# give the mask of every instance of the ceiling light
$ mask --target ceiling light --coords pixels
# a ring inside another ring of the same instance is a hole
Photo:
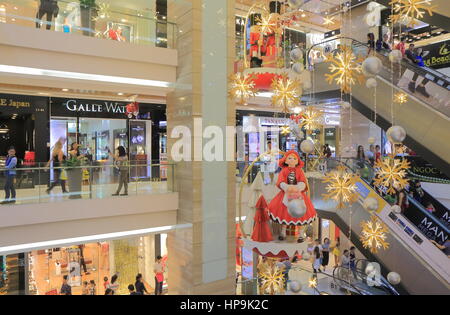
[[[62,91],[65,92],[69,91],[69,89],[65,88],[63,88]]]
[[[0,72],[7,73],[19,74],[35,76],[44,76],[61,78],[82,80],[91,81],[96,81],[114,83],[143,86],[158,87],[162,87],[167,88],[171,85],[169,82],[152,80],[134,78],[102,75],[83,73],[71,72],[54,70],[50,70],[27,67],[23,67],[4,65],[0,65]]]
[[[116,94],[120,96],[124,95],[124,93],[120,92]]]

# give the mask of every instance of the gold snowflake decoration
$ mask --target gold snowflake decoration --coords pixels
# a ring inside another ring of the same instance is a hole
[[[259,272],[259,277],[261,281],[262,286],[261,287],[262,292],[272,294],[279,293],[284,290],[284,285],[285,279],[283,273],[283,269],[278,267],[274,261],[269,261],[265,264],[264,264]]]
[[[290,126],[282,126],[280,127],[281,131],[280,133],[283,135],[289,135],[291,133],[291,129]]]
[[[356,190],[356,183],[358,176],[352,173],[347,172],[341,164],[337,169],[330,172],[326,174],[322,182],[328,185],[324,188],[328,192],[322,195],[325,200],[333,200],[338,203],[337,208],[341,209],[357,201],[358,199],[358,194]]]
[[[393,0],[389,3],[393,8],[393,14],[390,18],[393,23],[406,22],[408,26],[414,26],[419,23],[415,20],[423,18],[425,13],[428,13],[431,17],[433,14],[432,10],[437,8],[431,4],[432,0]]]
[[[374,184],[376,186],[383,186],[388,188],[387,193],[390,194],[395,194],[396,192],[395,188],[401,189],[405,189],[408,185],[408,181],[406,177],[407,171],[410,167],[410,163],[404,158],[399,159],[392,155],[391,154],[388,158],[379,160],[375,163],[374,167],[376,171],[375,175]]]
[[[229,79],[229,97],[233,99],[237,100],[240,105],[246,105],[247,100],[252,97],[256,97],[257,90],[254,83],[252,75],[247,75],[240,73],[232,74]]]
[[[92,18],[93,21],[108,19],[110,18],[110,4],[106,3],[99,3],[101,4],[97,5],[97,15],[93,17]]]
[[[331,63],[329,67],[331,74],[325,74],[326,79],[329,84],[332,84],[334,80],[335,82],[341,86],[341,91],[344,93],[350,93],[352,89],[352,86],[356,84],[357,82],[362,83],[364,79],[362,72],[362,68],[361,63],[363,62],[363,58],[355,56],[351,48],[347,46],[343,46],[340,52],[334,55],[333,54],[329,54],[326,61]]]
[[[301,113],[302,119],[299,125],[300,127],[310,131],[318,129],[323,125],[323,113],[318,110],[317,110],[313,107],[309,107]]]
[[[318,283],[317,282],[317,277],[314,276],[310,278],[308,282],[308,286],[311,288],[315,288],[313,289],[317,288]]]
[[[335,24],[335,22],[334,17],[330,17],[326,16],[324,19],[324,20],[323,24],[326,25],[331,25]]]
[[[405,93],[401,92],[397,92],[399,93],[395,94],[394,99],[395,103],[397,103],[401,105],[407,103],[408,99],[408,97]]]
[[[278,28],[277,22],[273,15],[271,14],[265,14],[257,18],[258,26],[260,26],[261,32],[264,36],[265,35],[271,34],[277,32]]]
[[[288,113],[294,107],[298,106],[300,103],[300,98],[302,94],[301,82],[297,79],[290,79],[286,73],[277,79],[274,79],[272,84],[273,94],[271,101],[272,105],[276,107],[281,107],[284,113]]]
[[[377,253],[380,248],[387,249],[389,248],[390,244],[386,241],[387,235],[389,231],[386,225],[377,218],[376,216],[372,215],[370,221],[365,221],[361,222],[362,231],[360,237],[362,243],[364,248],[368,248],[373,253]]]

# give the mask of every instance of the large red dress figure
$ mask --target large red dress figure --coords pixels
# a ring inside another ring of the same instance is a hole
[[[278,164],[282,169],[279,175],[277,185],[280,191],[272,200],[268,206],[269,214],[273,221],[283,225],[297,226],[301,226],[309,224],[315,220],[317,216],[315,209],[307,193],[308,188],[306,178],[302,169],[304,165],[296,151],[288,151]],[[291,193],[296,193],[299,195],[299,199],[303,199],[306,208],[306,212],[302,217],[296,218],[292,217],[288,212],[287,208],[288,196],[286,196]]]

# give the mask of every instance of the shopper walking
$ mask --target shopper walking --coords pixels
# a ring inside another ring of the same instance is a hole
[[[335,242],[335,244],[332,251],[334,258],[334,264],[335,262],[334,268],[338,267],[340,262],[341,253],[340,246],[340,238],[338,237]]]
[[[122,146],[117,147],[117,152],[114,156],[110,151],[110,154],[113,159],[115,164],[119,171],[119,185],[116,192],[113,196],[126,196],[128,195],[128,183],[129,177],[128,160],[125,148]],[[124,188],[124,193],[120,194],[123,186]]]
[[[10,147],[8,151],[8,155],[5,164],[5,183],[4,187],[5,193],[5,200],[1,204],[10,204],[16,202],[16,191],[14,186],[14,182],[16,174],[17,161],[17,157],[15,156],[16,152],[14,147]]]
[[[90,280],[89,287],[89,295],[95,295],[97,294],[96,290],[97,292],[96,288],[96,284],[94,280]]]
[[[142,295],[147,294],[148,294],[148,292],[143,282],[142,276],[143,275],[139,273],[136,277],[136,281],[134,286],[136,290],[136,292]]]
[[[87,281],[85,281],[83,282],[82,291],[82,295],[89,295],[89,285]]]
[[[108,287],[110,289],[113,291],[113,294],[117,294],[116,293],[119,288],[119,283],[117,282],[118,278],[118,276],[119,275],[115,274],[111,277],[111,282]]]
[[[330,246],[330,242],[329,238],[325,238],[323,243],[322,246],[322,262],[323,270],[325,273],[327,267],[329,263]]]
[[[51,161],[53,164],[53,181],[50,185],[48,189],[46,190],[47,194],[51,194],[50,193],[54,187],[60,184],[61,179],[62,167],[64,163],[64,158],[63,149],[64,141],[61,137],[55,144],[53,149],[52,151],[51,158],[48,164],[49,166]],[[65,188],[65,184],[63,187],[62,185],[63,191],[63,193],[66,193]]]
[[[144,295],[140,293],[136,291],[135,290],[135,286],[132,284],[130,284],[128,285],[129,295]]]
[[[71,287],[68,283],[68,276],[66,275],[63,276],[63,282],[60,291],[60,295],[72,295],[72,292]]]
[[[163,284],[164,280],[164,267],[162,263],[162,258],[161,256],[157,256],[156,261],[154,265],[155,283],[155,295],[162,295]]]
[[[313,270],[314,274],[317,274],[317,272],[321,272],[320,268],[321,262],[321,254],[320,250],[318,246],[314,247],[314,248],[312,260],[313,260]]]
[[[103,284],[105,292],[109,287],[110,283],[108,277],[105,276],[103,280],[104,280]]]
[[[355,280],[357,279],[356,264],[356,249],[353,245],[350,249],[349,255],[350,259],[349,265],[355,279]]]

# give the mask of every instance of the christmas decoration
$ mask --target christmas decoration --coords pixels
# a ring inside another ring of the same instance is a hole
[[[332,74],[326,74],[325,76],[328,83],[332,84],[334,80],[335,82],[341,86],[341,91],[344,93],[350,93],[353,85],[355,85],[357,81],[362,82],[363,78],[362,72],[362,68],[360,64],[363,60],[362,58],[357,58],[354,54],[351,48],[346,46],[342,46],[340,53],[334,54],[329,54],[326,61],[332,64],[328,67]]]
[[[395,94],[394,98],[394,102],[395,102],[401,105],[407,103],[408,99],[408,97],[405,93],[401,92],[399,92]]]
[[[393,50],[389,53],[389,60],[393,63],[400,63],[403,57],[402,52],[399,50],[395,50],[397,49]]]
[[[252,240],[259,242],[269,242],[273,240],[273,237],[269,226],[269,222],[270,218],[267,212],[267,208],[268,206],[264,196],[261,196],[258,201],[256,205],[256,213],[254,219],[255,224],[253,230],[252,237],[251,235]]]
[[[376,57],[369,57],[364,60],[364,61],[362,65],[362,69],[364,74],[367,76],[375,76],[380,73],[380,72],[382,68],[382,63],[380,59]]]
[[[280,293],[284,290],[284,285],[285,279],[283,273],[283,269],[278,267],[276,263],[272,260],[268,260],[267,263],[263,264],[259,272],[259,278],[261,281],[261,291],[265,293],[273,294]]]
[[[256,97],[257,90],[253,81],[253,76],[249,75],[246,75],[239,73],[235,74],[232,74],[229,79],[230,88],[229,89],[229,97],[233,99],[238,100],[239,105],[246,105],[247,100],[252,97]]]
[[[356,182],[358,178],[355,174],[349,173],[344,169],[346,168],[340,165],[337,169],[330,172],[326,174],[322,182],[328,185],[324,188],[328,192],[322,195],[325,200],[333,200],[338,203],[337,208],[341,209],[353,203],[358,200],[358,195],[356,191]]]
[[[291,129],[290,126],[281,126],[280,129],[281,129],[280,133],[283,135],[285,135],[285,136],[290,134],[291,133]]]
[[[135,102],[134,102],[127,104],[126,109],[126,114],[130,119],[134,117],[137,117],[139,113],[139,103]]]
[[[314,146],[314,142],[312,140],[308,139],[301,142],[300,148],[303,153],[309,154],[313,152],[315,148]]]
[[[258,18],[258,26],[260,26],[261,32],[264,35],[266,35],[274,33],[278,31],[278,24],[276,20],[272,14],[265,14]]]
[[[407,187],[408,181],[406,177],[407,171],[410,167],[410,163],[405,159],[398,159],[392,155],[387,158],[376,161],[374,167],[376,170],[374,181],[374,186],[383,186],[388,188],[387,193],[390,194],[395,194],[396,192],[395,188],[399,189],[403,189]]]
[[[281,107],[284,113],[288,113],[293,107],[298,106],[300,102],[300,98],[302,94],[301,82],[297,79],[291,79],[285,74],[280,78],[273,81],[272,86],[273,92],[272,101],[272,105],[277,107]]]
[[[394,272],[390,272],[387,276],[387,280],[393,285],[398,285],[401,281],[401,277],[398,273]]]
[[[305,129],[309,131],[312,131],[320,128],[323,124],[323,116],[321,112],[317,110],[313,107],[307,107],[307,108],[302,114],[302,120],[300,124],[300,127]]]
[[[376,79],[374,78],[370,78],[368,79],[367,79],[366,83],[366,87],[370,89],[372,88],[376,88],[378,85],[378,83]]]
[[[289,283],[289,290],[294,293],[298,293],[302,290],[302,286],[300,282],[296,280],[291,280]]]
[[[377,199],[373,198],[368,198],[364,201],[363,205],[366,210],[370,211],[374,211],[378,209],[379,205]]]
[[[324,19],[323,24],[326,25],[331,25],[335,24],[335,20],[334,17],[331,17],[328,16],[324,17]]]
[[[314,276],[310,278],[308,282],[308,285],[309,287],[314,289],[317,288],[318,283],[317,282],[317,277]]]
[[[388,249],[390,245],[386,240],[387,236],[386,235],[389,231],[386,225],[377,218],[376,216],[372,215],[370,221],[362,222],[361,223],[362,230],[361,234],[360,239],[364,247],[369,249],[373,253],[377,253],[380,248]]]
[[[111,14],[110,8],[110,4],[106,3],[101,3],[96,6],[97,11],[97,15],[92,17],[92,20],[95,21],[109,19]]]
[[[393,205],[391,208],[391,211],[397,214],[400,214],[401,212],[401,207],[397,205]]]
[[[413,27],[419,23],[415,20],[420,19],[424,17],[425,13],[428,13],[431,17],[433,14],[433,10],[435,10],[437,6],[432,6],[432,0],[392,0],[389,5],[393,6],[393,15],[390,16],[392,23],[399,23],[406,22],[408,27]]]
[[[386,133],[389,141],[394,144],[399,144],[403,142],[405,140],[406,136],[406,132],[404,128],[400,126],[393,126],[389,128]]]

